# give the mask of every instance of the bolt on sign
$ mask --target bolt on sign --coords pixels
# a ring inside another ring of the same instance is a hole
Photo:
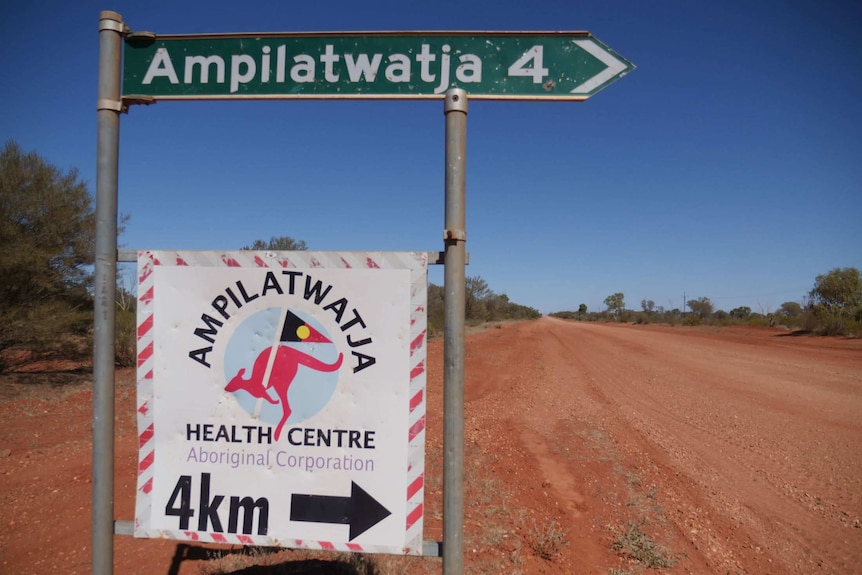
[[[138,419],[140,443],[135,536],[268,546],[409,554],[422,553],[425,392],[425,364],[427,253],[421,252],[273,252],[139,251],[138,364]]]
[[[201,35],[193,36],[134,35],[126,39],[123,72],[123,93],[126,98],[177,99],[408,98],[442,98],[448,89],[463,88],[472,99],[584,100],[634,69],[633,65],[587,32],[370,32],[358,33]]]

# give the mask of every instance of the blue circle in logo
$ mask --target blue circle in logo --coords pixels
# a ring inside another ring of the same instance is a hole
[[[343,359],[327,330],[312,317],[299,311],[280,308],[270,308],[254,313],[237,326],[227,345],[224,359],[225,390],[231,392],[235,399],[244,410],[264,423],[277,426],[280,432],[281,426],[296,424],[310,418],[322,410],[332,397],[338,382],[338,370]]]

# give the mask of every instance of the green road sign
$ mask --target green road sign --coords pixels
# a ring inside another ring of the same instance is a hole
[[[266,34],[175,36],[130,35],[125,42],[123,74],[124,98],[181,99],[229,99],[358,98],[383,99],[442,98],[449,88],[463,88],[471,99],[585,100],[635,68],[632,64],[586,32],[375,32],[363,33]]]

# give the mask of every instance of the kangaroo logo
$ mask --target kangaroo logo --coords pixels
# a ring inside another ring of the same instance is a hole
[[[237,327],[227,346],[225,360],[226,391],[230,393],[247,412],[264,422],[276,425],[274,439],[278,440],[285,425],[302,421],[316,414],[327,404],[335,389],[343,357],[324,328],[310,317],[289,309],[271,308],[253,314]]]

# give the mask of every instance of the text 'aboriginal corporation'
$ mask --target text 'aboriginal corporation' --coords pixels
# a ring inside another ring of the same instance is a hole
[[[262,467],[269,468],[274,467],[303,470],[307,472],[318,471],[341,471],[374,472],[375,462],[373,458],[356,457],[348,454],[329,456],[296,455],[283,450],[266,449],[265,451],[252,451],[228,449],[207,449],[199,446],[190,448],[185,461],[203,464],[228,466],[232,468],[247,467]]]

